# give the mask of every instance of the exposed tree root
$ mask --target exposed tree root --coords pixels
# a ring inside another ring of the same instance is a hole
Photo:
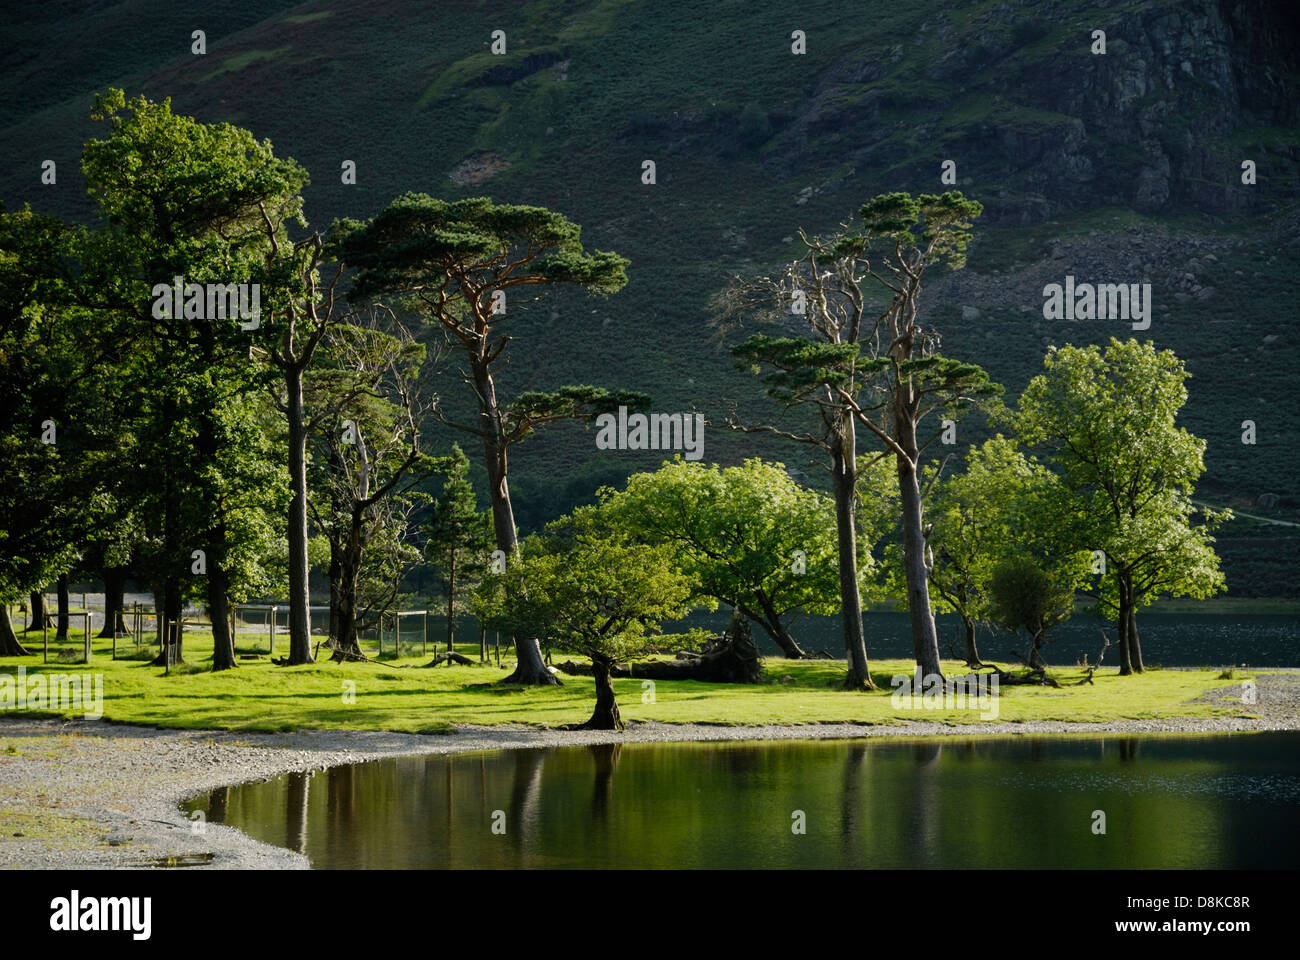
[[[610,676],[660,680],[699,680],[712,682],[751,683],[762,683],[762,663],[747,625],[742,622],[734,640],[725,634],[715,637],[706,644],[704,652],[679,651],[675,661],[654,661],[611,665]],[[557,665],[557,669],[569,675],[593,675],[593,665],[569,661]]]

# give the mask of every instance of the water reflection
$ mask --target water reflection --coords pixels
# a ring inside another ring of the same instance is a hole
[[[593,760],[594,770],[592,801],[592,818],[594,823],[602,826],[606,825],[610,799],[613,790],[615,773],[623,743],[592,745],[587,748]]]
[[[209,814],[208,819],[217,822],[225,822],[231,788],[227,786],[214,789],[211,793],[209,799]]]
[[[287,775],[286,808],[286,847],[299,853],[305,853],[307,840],[309,791],[311,772],[293,772]]]
[[[978,867],[1119,868],[1288,866],[1300,855],[1294,812],[1300,786],[1300,734],[1265,734],[1210,737],[1121,737],[607,745],[404,758],[331,768],[316,791],[309,772],[212,792],[188,806],[264,840],[307,854],[316,867],[475,868],[562,867],[863,867],[946,868]],[[1107,814],[1107,834],[1091,833],[1092,810]],[[792,831],[793,812],[804,811],[805,832]]]

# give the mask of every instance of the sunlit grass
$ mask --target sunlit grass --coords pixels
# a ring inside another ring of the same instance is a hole
[[[152,650],[118,639],[119,660],[110,659],[110,640],[94,639],[92,664],[41,662],[37,637],[34,657],[0,659],[0,675],[14,676],[21,663],[30,675],[42,672],[103,672],[104,717],[111,721],[179,728],[278,731],[301,729],[371,729],[423,733],[447,732],[453,724],[521,724],[556,727],[589,718],[595,697],[590,677],[565,676],[563,687],[518,687],[501,683],[514,663],[422,668],[434,653],[392,659],[390,651],[380,663],[321,663],[291,668],[273,666],[265,656],[264,635],[240,634],[240,650],[261,647],[262,659],[241,661],[237,669],[216,673],[210,671],[211,641],[207,636],[186,635],[184,666],[173,667],[169,676],[145,659]],[[834,723],[888,724],[914,720],[979,725],[983,713],[973,699],[968,709],[903,709],[892,705],[890,677],[913,671],[910,661],[888,660],[871,664],[877,693],[857,693],[838,689],[845,670],[842,661],[765,660],[768,682],[760,685],[713,684],[690,681],[658,681],[651,688],[635,677],[613,681],[624,720],[736,725]],[[1071,685],[1083,675],[1076,667],[1053,672],[1063,687],[1003,686],[996,702],[996,720],[1015,722],[1038,720],[1097,722],[1113,720],[1250,714],[1250,708],[1233,698],[1193,703],[1208,690],[1228,688],[1249,677],[1241,672],[1227,683],[1219,670],[1150,670],[1142,676],[1119,677],[1114,667],[1098,672],[1092,685]],[[960,663],[949,661],[943,665],[949,675],[965,672]],[[477,646],[464,645],[458,651],[477,661]],[[74,631],[69,648],[81,653],[80,631]]]

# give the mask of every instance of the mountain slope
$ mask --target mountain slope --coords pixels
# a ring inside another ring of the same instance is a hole
[[[707,301],[730,273],[764,271],[790,254],[797,229],[830,230],[873,194],[889,190],[941,191],[940,162],[955,160],[958,188],[986,204],[967,270],[932,282],[925,302],[949,352],[985,365],[1013,396],[1038,369],[1046,345],[1137,335],[1178,351],[1194,373],[1186,424],[1210,442],[1203,498],[1283,520],[1300,520],[1298,403],[1289,387],[1298,349],[1291,329],[1300,181],[1300,15],[1293,3],[1192,0],[1188,2],[898,2],[889,4],[602,1],[408,4],[338,0],[298,4],[223,2],[192,12],[133,2],[45,5],[13,21],[0,54],[1,198],[74,217],[90,216],[76,167],[93,92],[111,84],[158,98],[170,95],[178,111],[246,126],[312,171],[307,213],[317,227],[340,215],[369,216],[404,190],[550,205],[584,225],[586,242],[631,258],[629,287],[606,301],[561,293],[516,318],[522,351],[503,377],[510,391],[594,381],[648,391],[664,410],[698,409],[719,420],[732,402],[753,417],[766,410],[754,385],[710,338]],[[521,521],[532,526],[604,483],[655,464],[654,455],[596,454],[592,432],[570,425],[524,446],[515,460]],[[1152,283],[1155,312],[1150,329],[1136,334],[1120,321],[1043,321],[1042,286],[1070,275],[1091,282]],[[1242,519],[1222,541],[1234,593],[1289,593],[1300,540]],[[709,430],[705,457],[730,462],[756,454],[783,456],[816,480],[803,455],[716,428]],[[58,161],[58,185],[39,185],[40,161]],[[1244,419],[1258,423],[1258,445],[1239,443]],[[207,31],[207,55],[190,54],[192,30]],[[340,183],[341,161],[357,162],[357,184]],[[791,55],[791,31],[805,31],[807,55]],[[1244,159],[1257,163],[1258,184],[1240,183]],[[490,53],[492,31],[506,31],[507,54]],[[1094,29],[1106,31],[1106,55],[1090,53]],[[641,183],[642,161],[656,162],[657,184]]]

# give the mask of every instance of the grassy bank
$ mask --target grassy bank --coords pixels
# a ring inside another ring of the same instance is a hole
[[[186,636],[186,664],[165,675],[128,641],[118,640],[119,655],[135,658],[112,661],[110,641],[94,639],[92,664],[41,663],[41,656],[0,659],[0,675],[14,676],[22,664],[30,677],[39,673],[102,673],[104,716],[109,721],[182,728],[275,731],[302,729],[374,729],[418,733],[446,732],[453,724],[522,724],[552,726],[580,722],[589,717],[595,696],[590,678],[565,676],[562,688],[520,688],[501,684],[509,664],[421,668],[427,657],[386,658],[378,664],[319,664],[293,668],[276,667],[265,656],[265,637],[241,633],[239,650],[259,650],[263,659],[242,661],[237,669],[216,674],[210,672],[211,640],[195,635]],[[879,693],[851,693],[836,689],[845,667],[837,661],[792,661],[770,658],[765,662],[769,682],[762,685],[707,684],[690,681],[659,681],[649,693],[638,679],[614,680],[624,720],[745,725],[844,722],[886,724],[909,720],[935,720],[960,724],[979,724],[979,709],[898,709],[891,702],[890,676],[912,672],[911,661],[889,660],[872,663]],[[1096,675],[1094,685],[1051,687],[1002,687],[996,719],[1006,721],[1048,720],[1098,722],[1110,720],[1252,715],[1252,708],[1234,699],[1191,703],[1210,689],[1224,688],[1249,676],[1240,672],[1227,681],[1217,669],[1185,671],[1150,670],[1143,676],[1120,678],[1112,667]],[[1053,671],[1064,685],[1081,677],[1077,667]],[[76,631],[65,649],[81,651],[81,637]],[[944,668],[957,674],[962,666],[952,661]],[[477,647],[460,651],[477,660]]]

